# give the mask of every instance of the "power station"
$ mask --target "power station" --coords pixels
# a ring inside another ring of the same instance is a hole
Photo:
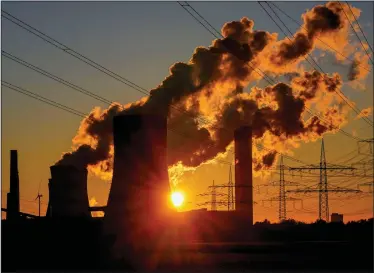
[[[235,158],[235,210],[196,210],[179,212],[171,205],[167,160],[167,119],[164,115],[121,115],[113,118],[114,161],[112,182],[106,207],[89,207],[87,187],[87,169],[60,163],[50,167],[49,192],[49,199],[46,217],[40,217],[20,212],[20,201],[17,151],[11,150],[10,185],[7,202],[7,229],[14,233],[6,238],[7,249],[13,249],[14,242],[23,241],[27,245],[36,245],[28,243],[27,238],[42,237],[46,243],[39,249],[46,249],[42,256],[53,265],[62,263],[58,257],[66,258],[66,252],[70,255],[66,263],[73,267],[79,260],[82,264],[111,265],[120,262],[127,268],[144,271],[156,270],[165,266],[187,266],[191,264],[198,264],[205,267],[210,265],[217,266],[231,261],[247,262],[263,262],[263,254],[272,262],[280,257],[285,257],[284,243],[290,238],[297,240],[298,236],[310,236],[309,228],[302,225],[296,225],[300,232],[286,229],[285,225],[271,226],[253,225],[252,131],[250,125],[237,128],[234,132]],[[19,223],[26,223],[23,218],[38,218],[28,226],[33,227],[32,236],[25,236],[19,239],[27,230],[13,229]],[[308,245],[301,249],[285,250],[289,253],[306,253],[312,246]],[[97,218],[91,217],[91,211],[104,211],[104,217]],[[343,215],[332,214],[332,222],[342,222]],[[56,247],[64,249],[56,256]],[[310,257],[316,253],[313,248],[310,254],[303,254]],[[13,257],[20,252],[7,252]],[[239,256],[235,253],[240,247]],[[296,259],[290,254],[292,262]],[[82,253],[86,253],[85,257],[80,257]],[[265,251],[260,244],[265,244]],[[275,240],[283,240],[282,244]],[[29,263],[38,259],[33,258]]]
[[[113,178],[103,221],[102,238],[114,238],[110,248],[112,257],[123,258],[138,268],[152,268],[152,256],[165,251],[170,251],[170,246],[177,241],[190,241],[213,240],[218,238],[234,239],[228,235],[239,235],[243,238],[242,234],[250,232],[249,228],[253,223],[252,168],[252,136],[251,127],[240,127],[235,132],[235,177],[236,211],[221,211],[177,212],[171,203],[167,161],[167,116],[144,114],[140,115],[123,115],[115,116],[113,120],[114,160]],[[49,180],[49,200],[46,217],[53,219],[82,218],[90,218],[92,209],[89,205],[87,189],[87,169],[60,163],[50,167],[51,178]],[[11,191],[8,195],[9,218],[19,214],[19,186],[17,166],[17,151],[11,151]],[[179,237],[173,237],[176,231]]]
[[[154,223],[163,223],[175,211],[170,204],[170,189],[167,162],[167,120],[166,116],[147,114],[140,115],[125,115],[115,116],[113,120],[114,164],[112,183],[105,212],[104,233],[115,235],[117,242],[126,242],[127,238],[131,238],[131,230],[123,232],[130,225],[146,229],[148,234],[152,234]],[[89,207],[87,188],[87,169],[68,165],[58,164],[50,167],[51,177],[48,184],[49,192],[49,201],[46,216],[54,219],[70,217],[90,217],[93,209]],[[221,218],[227,220],[227,213],[234,219],[240,218],[248,225],[253,225],[252,156],[252,129],[248,126],[238,128],[234,133],[235,149],[235,211],[226,212],[218,211],[212,216],[205,218]],[[17,151],[11,150],[11,180],[7,201],[7,218],[11,219],[20,214],[19,201],[19,184]],[[206,211],[202,214],[211,215],[212,211]]]

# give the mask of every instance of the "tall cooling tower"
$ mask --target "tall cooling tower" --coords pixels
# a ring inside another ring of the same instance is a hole
[[[50,166],[51,178],[49,181],[49,202],[47,215],[53,218],[68,217],[90,217],[89,205],[87,189],[87,169],[78,169],[73,166],[60,165]]]
[[[122,115],[114,117],[113,122],[114,146],[114,166],[112,183],[104,219],[104,234],[115,236],[115,241],[112,247],[112,255],[125,257],[133,262],[141,256],[146,254],[152,246],[156,237],[161,235],[171,211],[169,207],[169,200],[170,188],[167,167],[167,118],[156,115]]]
[[[245,218],[247,223],[251,225],[253,224],[253,193],[252,186],[253,188],[252,177],[252,128],[248,126],[244,126],[237,129],[234,134],[235,144],[235,201],[236,211],[241,214]]]

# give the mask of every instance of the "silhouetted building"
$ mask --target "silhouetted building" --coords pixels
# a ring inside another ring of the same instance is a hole
[[[17,150],[11,150],[10,153],[10,190],[8,194],[7,195],[7,213],[6,215],[7,219],[11,220],[19,217],[20,209],[19,188],[19,184],[18,163],[18,159]]]
[[[336,223],[340,222],[338,223],[343,223],[343,214],[333,213],[331,215],[331,222],[336,222]]]
[[[50,166],[51,178],[48,185],[49,189],[49,202],[47,212],[47,216],[52,218],[69,217],[90,217],[89,205],[87,189],[87,169],[79,169],[73,166],[60,165]]]
[[[248,126],[238,128],[234,133],[235,145],[235,206],[236,212],[243,216],[246,222],[253,226],[253,202],[252,163],[252,128]]]
[[[170,204],[170,190],[167,165],[167,121],[166,117],[154,115],[120,115],[113,118],[114,150],[114,166],[112,183],[104,218],[104,234],[109,235],[115,235],[115,242],[112,251],[115,256],[125,256],[133,263],[146,266],[146,262],[141,261],[141,256],[146,255],[146,248],[157,252],[156,239],[166,239],[160,234],[167,229],[167,217],[171,211]]]

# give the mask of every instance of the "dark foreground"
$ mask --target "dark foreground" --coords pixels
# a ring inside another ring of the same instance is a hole
[[[149,254],[158,261],[157,272],[191,272],[202,271],[218,272],[223,271],[227,272],[290,271],[326,271],[373,272],[373,221],[351,225],[294,225],[290,226],[270,225],[257,225],[252,231],[256,238],[249,242],[218,242],[208,238],[204,243],[177,243],[166,252]],[[115,261],[109,258],[107,250],[101,238],[101,220],[53,222],[42,219],[38,220],[27,220],[17,224],[12,224],[6,221],[2,221],[2,271],[56,271],[111,270],[132,271],[123,261]]]

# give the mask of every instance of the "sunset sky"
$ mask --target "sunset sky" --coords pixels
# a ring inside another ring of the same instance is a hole
[[[148,90],[155,88],[169,75],[169,69],[175,62],[188,62],[197,46],[209,47],[215,38],[198,23],[177,2],[2,2],[2,9],[105,67]],[[2,207],[6,206],[6,194],[9,189],[9,161],[11,149],[18,149],[21,204],[21,211],[36,214],[38,209],[36,200],[39,184],[42,195],[42,214],[46,209],[48,198],[48,180],[50,176],[49,167],[57,162],[63,153],[71,151],[72,141],[79,128],[82,118],[40,102],[6,88],[1,87],[2,125]],[[2,17],[2,50],[74,84],[110,100],[124,105],[141,99],[144,95],[81,62],[10,22]],[[56,82],[2,56],[2,80],[13,84],[72,108],[88,114],[93,108],[99,106],[106,110],[107,105]],[[219,31],[226,22],[239,21],[243,16],[254,21],[254,30],[262,30],[278,34],[278,40],[282,40],[284,35],[256,2],[190,2],[192,6],[212,25]],[[209,197],[203,198],[195,195],[206,192],[214,180],[216,185],[227,183],[229,175],[229,165],[217,162],[201,166],[179,177],[175,188],[185,193],[185,210],[198,208],[197,203],[209,202]],[[342,92],[361,109],[373,108],[373,74],[372,70],[364,79],[348,82],[346,77],[351,61],[338,62],[332,53],[315,50],[312,55],[326,73],[339,73],[343,80]],[[326,133],[324,137],[327,162],[341,165],[372,160],[373,155],[358,154],[357,141],[340,133]],[[334,194],[330,193],[330,212],[343,213],[346,221],[372,217],[372,195]],[[261,202],[278,195],[278,187],[262,187],[258,193],[257,186],[279,180],[279,173],[273,172],[263,177],[256,177],[254,181],[255,221],[269,220],[278,221],[278,202]],[[314,221],[318,216],[318,194],[293,194],[289,196],[304,199],[302,209],[300,202],[287,202],[288,218],[304,221]],[[288,151],[288,155],[309,164],[319,164],[321,140],[319,139]],[[354,112],[350,110],[347,123],[342,126],[343,130],[361,139],[373,138],[373,128]],[[88,183],[89,197],[94,205],[106,205],[110,183],[90,174]],[[352,6],[360,10],[359,22],[370,44],[373,45],[373,2],[352,2]],[[278,6],[300,22],[302,14],[323,2],[277,2]],[[345,177],[331,177],[328,181],[333,187],[348,187],[357,190],[357,183],[372,182],[372,165],[365,178]],[[313,171],[303,177],[296,173],[293,177],[287,171],[286,180],[314,187],[319,181],[319,171]],[[284,21],[294,34],[300,27],[282,15]],[[350,44],[363,51],[355,35],[352,31],[349,36]],[[268,84],[264,81],[253,81],[249,85],[263,88]],[[296,162],[286,158],[283,162],[289,166],[301,166]],[[233,154],[229,153],[222,159],[233,162]],[[312,71],[307,63],[303,62],[305,71]],[[362,152],[368,152],[368,146],[362,148]],[[369,114],[368,118],[372,121],[373,115]]]

